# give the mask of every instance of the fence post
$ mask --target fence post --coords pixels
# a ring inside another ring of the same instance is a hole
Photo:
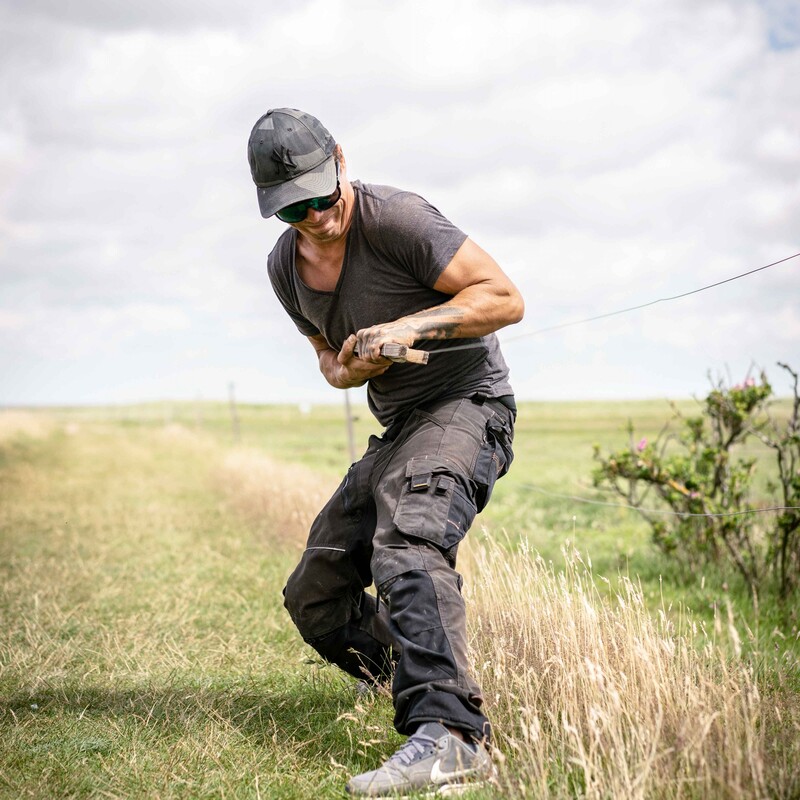
[[[352,413],[349,393],[349,389],[344,389],[345,401],[345,405],[346,425],[350,462],[353,463],[356,461],[356,455]]]
[[[240,439],[240,428],[238,412],[235,399],[234,388],[234,382],[229,382],[229,403],[232,427],[234,442],[239,443]]]

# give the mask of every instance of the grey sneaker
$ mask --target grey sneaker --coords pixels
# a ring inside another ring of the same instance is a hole
[[[494,769],[489,755],[482,746],[464,743],[439,723],[432,722],[421,725],[405,744],[378,769],[351,778],[346,785],[347,792],[352,795],[398,800],[411,794],[417,798],[424,789],[431,795],[448,795],[457,794],[480,785],[493,775]]]

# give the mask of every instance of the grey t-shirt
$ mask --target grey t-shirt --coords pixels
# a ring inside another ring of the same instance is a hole
[[[268,274],[277,297],[301,333],[307,336],[323,335],[331,347],[338,351],[347,337],[361,329],[393,320],[447,302],[451,297],[432,288],[467,236],[418,195],[386,186],[355,183],[354,215],[348,235],[342,270],[335,291],[316,291],[302,282],[295,267],[296,231],[290,227],[279,239],[268,258]],[[428,365],[394,364],[384,373],[369,380],[368,400],[371,411],[385,427],[418,405],[480,393],[492,398],[512,394],[507,367],[494,334],[479,338],[450,340],[423,340],[413,346],[431,351]],[[477,347],[449,352],[452,347],[472,343]]]

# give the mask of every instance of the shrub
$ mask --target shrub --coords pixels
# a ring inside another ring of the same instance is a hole
[[[768,407],[773,390],[765,374],[729,387],[718,381],[703,402],[700,415],[686,418],[676,410],[672,422],[678,425],[668,423],[652,443],[643,437],[634,445],[633,427],[629,424],[630,446],[604,456],[595,445],[595,486],[611,488],[648,519],[656,546],[690,567],[706,562],[734,566],[752,590],[762,585],[767,574],[774,577],[781,596],[786,596],[796,587],[800,555],[800,423],[800,397],[798,393],[798,375],[785,364],[780,364],[793,378],[793,403],[788,419],[779,422]],[[770,505],[783,509],[770,523],[749,498],[757,459],[736,456],[736,451],[750,436],[759,439],[776,455],[779,482],[769,485]],[[663,502],[654,508],[644,506],[650,492]]]

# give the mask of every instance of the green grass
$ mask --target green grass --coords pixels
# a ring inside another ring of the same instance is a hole
[[[800,659],[800,610],[794,605],[780,606],[766,593],[757,606],[738,576],[706,568],[701,575],[686,571],[651,547],[649,527],[636,512],[575,502],[539,493],[532,486],[552,492],[617,502],[619,498],[602,495],[591,487],[593,445],[597,443],[606,451],[624,446],[628,439],[627,424],[633,422],[636,437],[655,437],[672,415],[672,404],[663,398],[643,401],[565,402],[523,403],[520,408],[515,439],[515,462],[508,476],[498,483],[488,509],[476,520],[473,536],[483,528],[491,535],[506,531],[513,540],[527,539],[545,559],[561,564],[561,551],[567,540],[589,557],[596,572],[610,577],[622,572],[641,581],[645,595],[655,606],[664,603],[687,606],[709,624],[728,601],[757,639],[745,642],[759,650],[789,649],[793,657]],[[310,414],[301,414],[296,405],[239,405],[239,443],[267,452],[273,458],[310,467],[332,482],[339,479],[349,463],[343,406],[316,405]],[[158,429],[166,424],[179,424],[210,435],[223,446],[235,443],[228,404],[202,403],[163,403],[115,408],[61,409],[61,419],[105,420],[132,431]],[[766,492],[767,479],[774,474],[773,457],[753,438],[737,454],[762,459],[757,472],[756,491]],[[354,407],[356,450],[360,454],[369,435],[381,429],[365,407]],[[699,414],[700,404],[694,399],[675,401],[674,406],[686,416]],[[788,414],[789,400],[775,401],[776,415]]]
[[[296,544],[269,537],[229,507],[212,476],[233,439],[226,405],[165,404],[121,409],[59,409],[48,413],[56,421],[49,433],[0,437],[0,797],[341,798],[345,775],[371,768],[401,740],[391,729],[391,709],[387,699],[356,700],[351,681],[309,659],[310,653],[295,634],[281,605],[280,590],[297,557]],[[642,435],[655,435],[670,412],[665,402],[526,404],[519,415],[515,465],[474,527],[476,537],[508,534],[512,543],[525,539],[556,564],[567,540],[591,557],[596,573],[613,578],[620,570],[639,580],[654,610],[662,603],[686,606],[711,626],[728,599],[766,690],[775,692],[779,702],[797,702],[800,623],[798,612],[762,597],[757,609],[737,581],[709,570],[705,576],[682,574],[650,547],[646,525],[633,512],[574,503],[535,493],[529,485],[567,494],[590,495],[592,443],[619,447],[629,415]],[[341,407],[319,407],[307,416],[288,406],[239,406],[241,442],[282,462],[313,467],[325,482],[334,482],[349,462]],[[356,435],[362,447],[378,426],[359,408]]]
[[[48,440],[14,444],[14,462],[3,469],[0,631],[0,795],[6,797],[302,797],[340,796],[345,771],[365,769],[372,761],[350,745],[363,735],[363,721],[382,730],[381,743],[390,741],[388,708],[379,702],[356,710],[352,686],[331,670],[308,668],[308,653],[287,624],[279,593],[295,554],[288,549],[269,548],[227,510],[209,483],[208,464],[217,451],[150,430],[134,436],[109,425],[69,436],[57,432]],[[343,714],[357,715],[353,721],[336,720]],[[331,757],[346,763],[333,769]]]

